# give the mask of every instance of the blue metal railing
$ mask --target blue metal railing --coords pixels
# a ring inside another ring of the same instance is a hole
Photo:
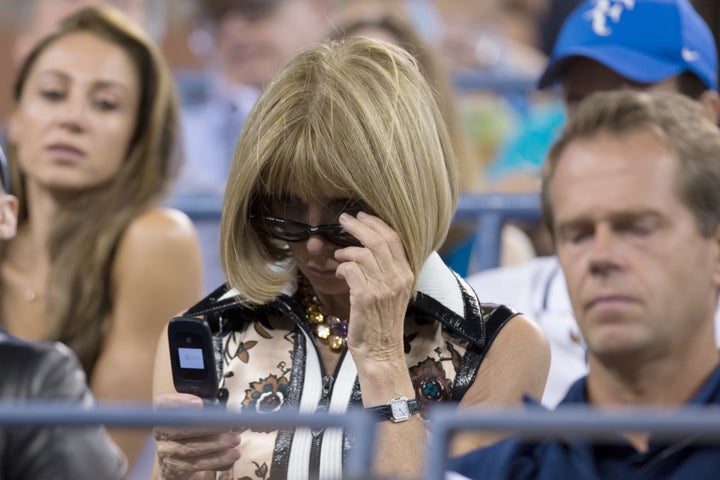
[[[458,411],[450,406],[440,405],[430,411],[430,427],[432,442],[426,458],[424,479],[429,480],[443,480],[446,471],[449,443],[453,434],[463,431],[478,430],[493,432],[512,431],[513,435],[532,440],[545,439],[561,436],[575,440],[595,440],[605,443],[615,443],[625,441],[617,432],[651,432],[654,440],[692,440],[693,444],[716,444],[720,453],[720,406],[686,407],[682,410],[640,409],[629,409],[607,412],[580,406],[563,408],[553,411],[537,408],[522,410],[513,409],[469,410]]]
[[[102,424],[108,427],[120,427],[135,428],[161,426],[185,426],[189,427],[230,426],[249,428],[263,428],[306,427],[317,430],[329,427],[338,427],[351,432],[354,436],[353,448],[343,469],[344,477],[362,479],[369,478],[372,453],[377,422],[370,415],[360,412],[349,415],[315,414],[303,414],[295,412],[282,412],[270,414],[262,414],[250,411],[239,413],[217,408],[195,409],[180,408],[154,409],[150,406],[96,406],[88,409],[62,403],[42,402],[16,403],[0,402],[0,425],[5,427],[20,426],[42,427],[49,426],[86,426]]]
[[[473,244],[468,262],[467,272],[471,273],[499,266],[502,227],[509,220],[530,221],[539,222],[541,216],[539,194],[479,194],[477,195],[462,195],[459,200],[458,208],[454,217],[454,223],[474,222]]]
[[[692,439],[692,443],[720,445],[720,406],[685,408],[675,411],[655,409],[628,409],[611,412],[603,412],[585,407],[566,407],[552,412],[539,408],[527,409],[479,409],[457,411],[453,405],[439,405],[430,409],[428,427],[429,444],[425,461],[425,480],[440,480],[444,478],[447,466],[449,444],[453,435],[462,431],[479,430],[491,432],[512,431],[514,435],[534,440],[561,436],[575,440],[597,440],[606,443],[621,441],[618,432],[649,432],[658,440]],[[377,423],[361,412],[346,415],[308,414],[285,412],[262,414],[251,412],[240,413],[218,409],[192,409],[172,408],[156,410],[149,406],[99,406],[83,408],[62,403],[34,402],[21,404],[0,402],[0,426],[9,427],[25,425],[35,427],[58,426],[85,426],[101,424],[111,427],[140,428],[158,426],[226,426],[276,428],[302,426],[317,429],[328,427],[344,428],[353,433],[356,438],[344,469],[344,479],[371,479],[371,463]]]

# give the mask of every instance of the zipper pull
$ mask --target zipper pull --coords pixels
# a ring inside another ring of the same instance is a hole
[[[315,413],[323,413],[328,410],[330,397],[334,383],[334,377],[326,375],[322,377],[322,394]],[[311,432],[315,440],[315,441],[319,441],[319,437],[324,430],[324,427],[316,430],[311,430]],[[319,449],[319,443],[318,446]]]
[[[334,383],[334,377],[326,375],[322,379],[322,393],[320,401],[318,405],[318,410],[327,410],[329,403],[330,397]]]

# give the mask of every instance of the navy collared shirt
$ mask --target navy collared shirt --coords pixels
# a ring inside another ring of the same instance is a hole
[[[684,440],[673,443],[653,441],[651,436],[647,453],[640,453],[627,442],[615,444],[597,445],[582,441],[570,442],[555,438],[538,443],[532,443],[514,438],[510,438],[489,447],[477,450],[450,461],[449,469],[471,479],[553,480],[561,478],[574,479],[664,479],[668,480],[703,479],[720,479],[720,445],[696,445]],[[720,365],[688,404],[695,406],[720,404]],[[573,385],[560,405],[587,404],[586,389],[586,378],[582,378]]]

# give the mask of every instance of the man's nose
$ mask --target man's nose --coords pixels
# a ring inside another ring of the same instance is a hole
[[[618,237],[611,227],[606,225],[601,225],[596,228],[590,247],[589,258],[589,267],[593,273],[604,274],[617,266],[616,251],[618,244]]]

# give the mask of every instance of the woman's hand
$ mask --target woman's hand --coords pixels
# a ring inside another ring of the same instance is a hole
[[[165,480],[196,480],[205,478],[205,472],[225,470],[240,458],[240,434],[219,428],[155,427],[154,432],[156,443],[156,453],[161,474],[161,478]],[[191,408],[203,408],[203,403],[200,398],[192,395],[177,394],[160,394],[155,401],[155,407],[160,408],[170,408],[174,407]]]
[[[403,330],[406,311],[410,298],[414,277],[398,234],[379,218],[360,211],[355,218],[344,212],[339,218],[340,224],[362,243],[365,247],[349,247],[335,251],[335,258],[341,263],[336,270],[337,276],[345,280],[349,287],[351,308],[349,322],[348,347],[356,359],[384,362],[403,358]]]

